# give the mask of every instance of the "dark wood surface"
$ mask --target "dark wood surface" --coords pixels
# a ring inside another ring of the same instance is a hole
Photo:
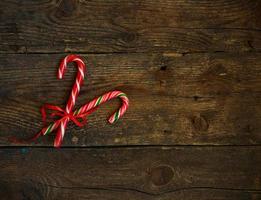
[[[2,0],[0,3],[1,15],[1,23],[0,30],[1,34],[0,51],[4,53],[9,52],[17,53],[36,52],[44,53],[65,52],[75,51],[80,52],[163,52],[174,51],[184,53],[188,52],[217,51],[260,51],[261,45],[260,29],[261,27],[260,16],[261,5],[260,0],[218,0],[214,1],[204,0],[189,1],[187,0],[146,0],[142,1],[130,0],[110,0],[106,1],[98,0],[91,1],[83,0],[37,0],[17,1],[9,0]]]
[[[129,199],[226,200],[261,200],[261,40],[261,0],[255,0],[167,0],[124,0],[94,1],[80,0],[1,0],[0,5],[0,185],[0,199],[108,199],[112,200]],[[64,107],[74,80],[75,68],[71,64],[63,80],[56,80],[56,74],[60,60],[69,53],[81,54],[87,65],[88,73],[77,102],[79,106],[108,91],[116,89],[124,91],[130,99],[130,107],[126,114],[115,125],[109,125],[105,120],[119,105],[119,101],[115,100],[108,103],[88,117],[88,124],[82,129],[71,123],[67,129],[62,148],[58,149],[52,148],[55,133],[39,138],[35,143],[17,144],[13,139],[26,139],[37,133],[42,127],[39,109],[46,102]]]
[[[74,149],[70,148],[57,150],[49,148],[3,148],[0,150],[1,178],[0,182],[3,186],[0,190],[1,197],[5,199],[118,199],[124,198],[129,199],[202,199],[220,199],[224,200],[235,199],[261,199],[260,182],[261,147],[192,147],[194,148],[181,147],[155,148],[157,147],[131,148],[114,148],[82,148]]]
[[[120,54],[82,55],[88,66],[88,75],[76,105],[83,105],[93,98],[113,89],[119,89],[127,93],[130,100],[130,108],[125,116],[116,125],[109,125],[105,119],[116,109],[119,102],[116,100],[103,106],[88,118],[89,122],[86,128],[79,128],[73,125],[68,128],[63,146],[130,145],[173,145],[180,144],[184,145],[197,144],[234,144],[238,145],[261,144],[261,127],[257,122],[261,120],[260,108],[261,104],[260,82],[261,64],[260,53],[233,53],[195,54],[178,57],[159,54]],[[39,109],[44,103],[51,103],[61,106],[65,104],[74,78],[72,68],[68,71],[64,80],[57,80],[56,75],[58,62],[65,55],[40,55],[36,54],[30,55],[17,55],[0,55],[1,71],[1,93],[3,97],[1,101],[0,114],[1,145],[10,145],[9,136],[15,136],[19,138],[28,138],[39,131],[42,125]],[[38,144],[52,146],[54,138],[49,136],[40,139]]]

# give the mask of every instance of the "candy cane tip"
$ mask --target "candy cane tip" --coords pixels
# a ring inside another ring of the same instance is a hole
[[[115,122],[116,122],[116,119],[115,121],[113,117],[110,117],[108,120],[109,123],[112,124]]]
[[[59,70],[57,74],[57,78],[60,79],[62,79],[64,75],[64,73],[63,73]]]
[[[54,142],[54,147],[56,148],[60,148],[61,146],[61,142],[57,141]]]

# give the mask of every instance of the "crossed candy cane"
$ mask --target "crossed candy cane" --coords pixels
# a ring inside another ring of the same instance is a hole
[[[99,105],[104,103],[110,100],[118,97],[121,99],[122,103],[121,107],[115,112],[110,116],[108,120],[111,124],[115,122],[125,113],[128,108],[129,104],[129,100],[126,95],[126,94],[120,91],[114,91],[108,92],[101,96],[94,99],[88,103],[73,111],[73,108],[80,91],[80,88],[83,83],[84,77],[86,70],[86,65],[80,57],[76,55],[67,55],[62,61],[59,68],[57,76],[61,80],[64,76],[68,63],[75,62],[77,65],[78,70],[75,82],[72,89],[70,96],[66,105],[65,110],[57,106],[48,104],[44,104],[41,110],[44,126],[46,123],[46,109],[56,111],[50,114],[51,117],[57,116],[62,117],[46,126],[37,134],[33,138],[33,140],[37,139],[40,135],[45,135],[54,131],[57,130],[56,137],[54,143],[54,147],[60,147],[64,136],[67,125],[70,120],[74,122],[77,126],[82,127],[87,123],[86,117],[97,109]],[[81,119],[81,121],[78,120]]]

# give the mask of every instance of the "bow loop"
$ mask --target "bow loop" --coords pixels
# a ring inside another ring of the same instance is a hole
[[[57,116],[63,116],[64,114],[64,110],[58,106],[53,105],[49,104],[44,104],[41,108],[42,120],[44,126],[46,126],[46,121],[47,117],[48,116],[53,120],[54,117]],[[48,115],[47,115],[47,110],[56,111],[56,112],[51,113]]]

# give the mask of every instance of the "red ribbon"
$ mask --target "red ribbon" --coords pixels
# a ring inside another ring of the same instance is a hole
[[[68,118],[72,121],[78,126],[80,127],[84,126],[87,122],[87,118],[86,120],[87,115],[91,114],[94,110],[91,110],[83,114],[75,115],[72,113],[65,113],[67,112],[58,106],[48,104],[44,104],[44,106],[42,106],[41,110],[43,125],[46,126],[46,111],[47,109],[55,111],[57,111],[58,112],[54,112],[49,115],[52,120],[55,116],[59,116],[62,118],[58,120],[60,121],[60,122],[66,119],[64,118]],[[81,122],[77,119],[82,119],[82,122]]]

